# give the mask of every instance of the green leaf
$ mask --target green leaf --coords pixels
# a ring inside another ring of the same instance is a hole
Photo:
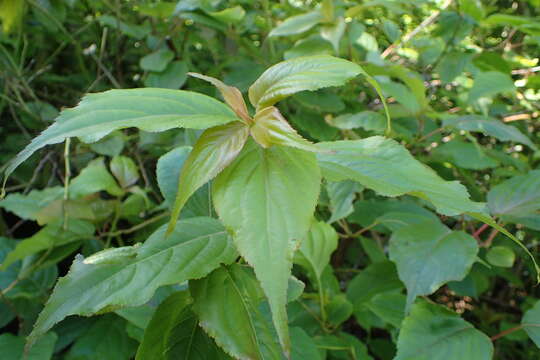
[[[147,71],[151,71],[160,72],[165,70],[170,61],[174,58],[174,53],[168,49],[161,49],[156,51],[141,58],[140,62],[140,66],[143,70]]]
[[[125,189],[136,183],[139,178],[138,168],[134,161],[130,158],[123,156],[116,156],[111,160],[110,167],[111,171],[117,180],[121,187]]]
[[[70,193],[69,194],[71,198],[78,198],[101,191],[105,191],[114,196],[120,196],[124,194],[124,191],[120,188],[112,175],[108,171],[103,158],[97,158],[88,163],[88,164],[71,182],[69,186]]]
[[[131,339],[126,332],[126,321],[116,316],[108,314],[98,319],[82,336],[78,338],[70,348],[66,358],[70,359],[85,360],[102,359],[111,358],[109,359],[127,360],[132,359],[136,349],[137,344],[135,340]]]
[[[411,306],[417,296],[430,294],[437,290],[440,286],[449,281],[458,281],[465,278],[476,258],[478,251],[478,244],[473,237],[461,231],[453,231],[438,221],[428,220],[418,224],[412,224],[401,228],[394,232],[390,240],[390,259],[396,263],[400,279],[404,282],[407,288],[407,309]]]
[[[502,216],[504,220],[508,217],[513,218],[518,218],[530,215],[535,214],[540,210],[540,170],[534,170],[524,175],[516,176],[497,185],[490,189],[487,196],[488,204],[490,210],[493,215]]]
[[[358,113],[352,114],[343,114],[336,117],[330,120],[331,125],[343,130],[349,130],[358,128],[362,128],[369,131],[384,132],[385,125],[385,120],[384,116],[376,112],[370,111],[363,111]]]
[[[144,131],[157,132],[180,127],[202,129],[234,121],[236,117],[232,111],[223,103],[204,95],[187,91],[144,88],[125,90],[110,90],[105,92],[86,95],[77,107],[63,111],[54,124],[44,131],[13,159],[5,171],[6,177],[10,175],[19,165],[36,151],[47,145],[59,143],[70,137],[80,137],[86,142],[94,142],[115,130],[130,127],[137,127]]]
[[[376,295],[365,304],[366,307],[384,321],[399,329],[405,316],[406,301],[406,297],[400,293],[382,293]]]
[[[326,55],[315,55],[317,56],[301,57],[284,61],[274,65],[264,72],[249,89],[249,98],[251,102],[256,108],[261,109],[270,106],[283,99],[295,93],[306,90],[315,90],[326,87],[342,85],[349,80],[363,72],[362,68],[358,65],[346,60]]]
[[[493,356],[493,345],[487,336],[462,319],[456,314],[441,306],[432,304],[422,301],[413,307],[411,313],[403,322],[398,339],[397,354],[394,360],[432,360],[463,359],[490,360]]]
[[[288,50],[284,52],[284,59],[287,60],[295,58],[304,56],[325,55],[330,55],[335,54],[331,43],[325,40],[318,35],[314,35],[303,39],[298,40],[293,47]]]
[[[62,198],[64,191],[63,187],[50,187],[42,190],[32,190],[29,194],[16,193],[10,194],[0,201],[0,207],[5,209],[5,210],[13,213],[22,219],[37,220],[37,214],[44,208],[54,201]]]
[[[466,116],[453,117],[449,117],[443,120],[443,126],[449,126],[461,130],[479,132],[492,136],[502,141],[513,141],[524,144],[536,151],[537,148],[526,135],[519,131],[515,126],[507,125],[494,118],[478,115],[464,115]]]
[[[278,360],[284,358],[276,332],[272,325],[265,297],[260,285],[250,268],[236,264],[229,267],[221,267],[203,279],[190,281],[189,286],[194,299],[193,310],[198,316],[200,320],[200,324],[211,337],[228,353],[238,359],[269,360]]]
[[[0,354],[2,354],[2,360],[48,360],[52,358],[55,344],[58,338],[55,333],[51,332],[46,335],[30,348],[26,355],[24,351],[25,341],[24,337],[15,335],[8,333],[3,333],[0,337]]]
[[[533,307],[527,311],[525,313],[522,319],[521,324],[526,332],[536,345],[536,346],[540,348],[540,301],[537,301]]]
[[[451,82],[460,75],[462,75],[467,65],[471,60],[472,55],[465,53],[456,51],[452,51],[445,55],[440,62],[436,68],[436,70],[439,74],[442,82],[446,84]]]
[[[331,153],[318,153],[317,158],[325,177],[331,181],[354,180],[382,195],[394,197],[409,194],[431,201],[436,207],[438,212],[447,215],[456,215],[466,212],[483,212],[484,204],[472,202],[465,187],[455,181],[446,181],[442,179],[432,170],[418,161],[402,146],[393,140],[376,136],[365,139],[352,141],[342,141],[319,143],[315,145],[333,152]]]
[[[144,85],[148,87],[170,89],[178,89],[183,86],[187,78],[188,68],[188,64],[184,61],[173,61],[167,65],[164,71],[160,72],[150,72],[144,82]]]
[[[189,146],[181,146],[161,156],[158,160],[156,168],[156,172],[157,182],[161,193],[165,199],[165,203],[171,208],[174,203],[178,188],[178,183],[182,167],[193,148]]]
[[[477,144],[461,141],[463,140],[455,139],[445,143],[444,143],[436,147],[432,152],[433,158],[442,162],[447,161],[460,168],[476,170],[481,170],[495,167],[499,165],[498,161],[487,155],[482,147]]]
[[[287,283],[290,275],[293,253],[299,241],[308,231],[319,194],[320,182],[320,172],[313,154],[292,148],[274,146],[264,150],[253,141],[249,140],[237,159],[214,180],[213,197],[215,207],[224,224],[233,231],[233,238],[238,251],[254,268],[256,274],[269,301],[274,321],[280,340],[286,351],[291,350],[288,339],[287,316],[285,309],[287,290]]]
[[[255,141],[264,148],[267,148],[273,145],[279,145],[288,146],[304,150],[317,152],[322,151],[298,134],[290,125],[276,107],[271,106],[258,111],[253,120],[254,121],[254,125],[250,127],[250,133]]]
[[[242,122],[237,121],[235,122],[211,128],[204,131],[195,144],[191,152],[184,163],[181,171],[178,183],[178,189],[172,211],[168,229],[168,233],[172,232],[182,209],[189,198],[196,190],[216,176],[236,158],[242,149],[248,137],[249,128]]]
[[[399,290],[403,288],[403,284],[399,280],[395,265],[389,261],[383,261],[372,264],[364,269],[351,280],[347,289],[347,296],[355,305],[363,303],[368,301],[378,294],[390,291]]]
[[[514,84],[510,76],[497,71],[489,71],[487,72],[479,72],[474,78],[474,82],[469,94],[468,103],[474,103],[479,99],[485,97],[492,97],[495,95],[506,92],[514,92],[515,88]]]
[[[239,5],[219,11],[215,12],[209,12],[208,14],[212,17],[218,20],[228,24],[234,24],[240,22],[244,18],[246,11]]]
[[[137,352],[136,360],[191,360],[207,358],[208,359],[229,359],[229,357],[220,350],[214,342],[203,330],[199,325],[198,319],[191,309],[192,300],[186,290],[172,294],[159,305],[145,331],[143,340]]]
[[[48,249],[67,244],[84,239],[88,239],[92,237],[95,230],[93,225],[85,221],[70,219],[66,228],[64,228],[63,220],[59,220],[46,226],[31,237],[20,241],[13,251],[9,252],[0,267],[0,271],[4,271],[13,263],[26,257]]]
[[[361,190],[361,186],[356,182],[349,180],[345,180],[343,181],[333,182],[331,181],[327,182],[326,187],[330,203],[330,207],[332,214],[328,222],[329,224],[346,217],[351,214],[354,210],[352,205],[357,192]]]
[[[300,247],[295,254],[294,262],[300,265],[313,274],[319,281],[325,267],[329,264],[331,254],[334,252],[337,247],[338,241],[338,236],[333,227],[324,222],[318,222],[314,221],[311,226],[310,230],[302,240]]]
[[[41,335],[66,316],[78,314],[86,316],[117,309],[126,306],[136,306],[141,305],[150,299],[157,288],[164,285],[180,283],[187,280],[204,276],[221,264],[233,262],[237,254],[224,229],[218,221],[208,218],[193,218],[178,222],[174,232],[166,238],[165,233],[166,227],[162,226],[140,246],[107,249],[84,259],[80,255],[76,257],[67,276],[60,278],[51,296],[40,315],[30,336],[30,341]]]
[[[515,260],[515,254],[510,248],[503,246],[495,246],[490,249],[486,255],[486,258],[491,265],[508,268],[512,267]]]
[[[293,35],[300,34],[307,31],[319,23],[323,20],[322,14],[318,11],[313,11],[307,13],[290,17],[281,23],[270,32],[268,36],[270,37],[283,36],[288,36]]]
[[[290,330],[292,346],[291,360],[321,360],[321,356],[314,341],[302,328],[298,327],[292,327]]]

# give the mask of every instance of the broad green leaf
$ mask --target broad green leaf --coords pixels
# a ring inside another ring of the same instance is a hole
[[[29,194],[15,193],[7,195],[4,199],[0,201],[0,207],[14,214],[23,219],[36,220],[38,212],[54,201],[62,198],[64,191],[64,189],[60,187],[50,187],[42,190],[32,190]]]
[[[249,131],[255,141],[264,148],[267,148],[273,145],[280,145],[292,147],[304,150],[317,152],[321,150],[316,147],[297,133],[294,128],[293,129],[276,107],[271,106],[258,111],[253,120],[254,121],[254,125],[250,127]]]
[[[156,171],[157,182],[161,193],[165,199],[165,203],[171,208],[174,203],[178,188],[178,183],[182,167],[193,148],[189,146],[181,146],[168,152],[160,157],[157,162]]]
[[[295,96],[294,100],[304,106],[317,113],[323,113],[327,112],[331,113],[335,112],[339,112],[345,109],[345,104],[342,100],[340,96],[333,92],[329,89],[323,89],[316,91],[304,91],[299,93]]]
[[[238,155],[242,149],[248,137],[249,128],[242,122],[237,121],[235,122],[211,128],[204,131],[195,144],[191,152],[184,163],[181,171],[178,183],[178,189],[172,211],[168,229],[168,233],[173,231],[176,222],[184,205],[192,194],[203,185],[212,179],[231,163]]]
[[[281,23],[270,32],[268,36],[270,37],[283,36],[288,36],[293,35],[300,34],[310,29],[319,23],[323,20],[323,15],[318,11],[313,11],[304,14],[293,16],[287,19]]]
[[[343,18],[339,17],[334,24],[327,25],[322,27],[320,33],[322,38],[323,38],[332,44],[335,54],[339,54],[339,46],[342,38],[345,33],[346,28],[346,24]]]
[[[156,51],[145,56],[140,60],[140,66],[143,70],[148,71],[160,72],[164,70],[172,59],[174,58],[174,53],[167,49],[162,49],[157,51]]]
[[[409,315],[403,322],[398,339],[396,360],[436,360],[459,359],[491,360],[493,356],[493,346],[489,338],[484,334],[476,329],[469,323],[462,319],[456,314],[441,306],[422,301],[416,304]]]
[[[485,12],[481,1],[479,0],[460,0],[459,3],[460,11],[470,16],[479,22],[484,19],[485,15]]]
[[[291,360],[321,360],[321,356],[314,341],[302,328],[298,327],[294,327],[290,329],[292,347]]]
[[[406,300],[405,294],[397,293],[383,293],[375,295],[369,302],[365,303],[365,306],[384,321],[399,329],[405,316]]]
[[[118,196],[123,195],[124,191],[120,188],[112,175],[111,175],[106,166],[103,158],[98,158],[93,160],[81,171],[79,175],[72,179],[69,186],[69,194],[71,198],[78,198],[101,191],[105,191],[114,196]]]
[[[540,348],[540,301],[537,301],[534,306],[525,313],[522,319],[521,324],[524,329],[536,345],[536,346]]]
[[[142,39],[152,31],[150,24],[146,23],[142,25],[129,24],[113,16],[108,15],[104,15],[99,17],[99,21],[102,26],[107,26],[113,29],[118,30],[124,34],[125,34],[136,39]]]
[[[158,307],[145,331],[143,340],[137,352],[136,360],[168,360],[229,359],[199,325],[199,321],[191,308],[192,300],[186,290],[172,294]]]
[[[328,181],[326,185],[326,188],[330,203],[330,207],[332,214],[328,222],[329,224],[346,217],[352,213],[354,209],[352,205],[356,195],[356,192],[361,191],[361,186],[356,182],[348,180],[334,182]]]
[[[345,294],[339,294],[331,297],[331,298],[326,307],[328,323],[333,327],[336,328],[348,319],[353,313],[353,304],[346,298]]]
[[[395,197],[406,194],[414,195],[432,202],[440,213],[447,215],[456,215],[466,212],[483,212],[484,204],[472,202],[465,187],[455,181],[446,181],[442,179],[432,170],[418,161],[402,146],[393,140],[377,136],[360,140],[319,143],[315,145],[333,152],[317,154],[318,161],[325,177],[331,181],[339,181],[349,179],[354,180],[382,195]]]
[[[286,351],[291,350],[288,339],[287,316],[285,309],[287,290],[287,284],[291,270],[293,253],[302,237],[307,233],[318,198],[320,185],[320,173],[314,154],[292,148],[277,146],[264,149],[249,139],[246,145],[236,160],[215,179],[213,189],[213,200],[216,209],[225,226],[231,229],[236,247],[242,256],[252,265],[265,293],[269,300],[273,318],[280,340]]]
[[[160,72],[150,72],[147,77],[144,81],[144,85],[151,88],[156,88],[171,89],[175,90],[181,88],[184,84],[187,79],[188,65],[185,61],[173,61],[167,65],[164,71]]]
[[[465,53],[456,51],[452,51],[445,55],[439,63],[436,68],[436,70],[439,74],[442,82],[446,84],[451,82],[460,75],[462,75],[467,65],[471,62],[472,55]]]
[[[497,94],[508,92],[515,92],[515,87],[513,81],[509,75],[496,71],[489,71],[487,72],[479,72],[474,78],[474,82],[469,94],[468,103],[474,103],[479,99],[485,97],[491,97]]]
[[[66,359],[83,360],[103,359],[128,360],[132,358],[136,350],[137,342],[130,338],[126,332],[126,320],[110,314],[101,317],[89,327],[87,331],[73,343],[66,356]]]
[[[123,156],[116,156],[111,160],[110,167],[111,171],[122,188],[126,189],[127,188],[136,183],[139,178],[138,168],[134,161],[130,158]]]
[[[466,276],[475,260],[478,252],[478,245],[475,239],[464,232],[451,230],[438,221],[428,220],[421,223],[404,226],[393,233],[390,242],[390,259],[396,263],[400,279],[404,282],[407,288],[407,309],[411,306],[417,296],[431,294],[446,282],[462,280]]]
[[[336,117],[330,120],[331,125],[343,130],[349,130],[358,128],[362,128],[369,131],[384,132],[385,125],[385,120],[384,116],[376,112],[372,111],[363,111],[358,113],[352,114],[343,114]]]
[[[76,257],[68,274],[59,280],[51,296],[40,315],[30,336],[32,341],[52,327],[56,323],[67,316],[77,314],[86,316],[127,306],[136,306],[141,305],[150,299],[157,288],[164,285],[180,283],[187,280],[204,276],[221,264],[233,262],[237,255],[225,230],[218,221],[208,218],[193,218],[178,222],[173,233],[165,237],[166,227],[162,226],[148,238],[143,245],[104,250],[85,259],[80,255]]]
[[[14,250],[8,253],[6,257],[0,266],[0,271],[3,271],[13,263],[30,255],[55,247],[71,243],[80,240],[92,238],[95,230],[93,225],[85,221],[70,219],[67,224],[67,228],[64,228],[63,220],[59,220],[44,227],[33,236],[18,242]]]
[[[458,139],[454,139],[446,143],[444,143],[436,147],[431,153],[434,159],[436,159],[442,162],[445,161],[449,162],[460,168],[476,170],[481,170],[495,167],[499,165],[498,161],[486,154],[483,148],[476,144],[463,141]]]
[[[283,99],[295,93],[306,90],[315,90],[326,87],[342,85],[349,80],[363,72],[362,68],[358,65],[347,60],[325,55],[315,55],[317,56],[301,57],[284,61],[274,65],[265,71],[249,89],[249,98],[251,102],[258,110],[270,106]]]
[[[23,336],[16,336],[7,332],[0,335],[0,354],[2,354],[2,360],[49,360],[52,358],[55,344],[58,338],[56,334],[53,332],[48,333],[29,349],[27,354],[25,354],[25,340]]]
[[[513,266],[515,259],[515,254],[510,248],[503,246],[495,246],[490,248],[487,254],[486,253],[486,258],[490,264],[496,266],[509,268]]]
[[[356,305],[368,301],[378,294],[396,290],[402,289],[403,285],[398,277],[395,265],[389,261],[383,261],[372,264],[363,270],[351,280],[347,289],[347,298]]]
[[[278,360],[284,358],[277,335],[270,318],[267,303],[263,292],[251,269],[245,266],[236,264],[228,267],[220,267],[203,279],[190,281],[189,285],[191,293],[194,299],[193,310],[198,316],[200,320],[200,324],[211,337],[228,353],[238,359],[269,360]]]
[[[215,86],[220,92],[226,102],[237,115],[241,120],[248,124],[250,124],[252,121],[250,117],[242,94],[238,88],[231,86],[227,85],[221,81],[215,78],[196,73],[190,72],[188,75],[208,82]]]
[[[287,60],[295,58],[304,56],[327,55],[333,55],[334,51],[332,47],[332,44],[318,35],[314,35],[303,39],[298,40],[293,47],[288,50],[284,52],[284,59]]]
[[[338,236],[333,227],[324,222],[318,222],[314,221],[311,226],[310,230],[302,240],[299,248],[295,255],[294,262],[300,265],[313,274],[320,282],[320,278],[324,269],[329,263],[331,254],[334,252],[337,247],[338,241]]]
[[[234,24],[240,22],[244,18],[246,11],[239,5],[219,11],[213,12],[208,12],[208,15],[218,20],[228,24]]]
[[[449,117],[443,120],[443,125],[466,131],[481,132],[487,135],[492,136],[502,141],[513,141],[524,144],[535,150],[537,149],[530,139],[515,127],[510,125],[505,124],[496,119],[487,116],[475,115],[464,115],[466,116],[453,117]]]
[[[130,127],[137,127],[144,131],[157,132],[179,127],[202,129],[234,121],[236,117],[232,111],[222,103],[205,95],[184,91],[146,88],[125,90],[110,90],[105,92],[86,95],[80,103],[75,108],[62,111],[56,122],[37,137],[11,161],[5,172],[7,177],[25,160],[36,151],[47,145],[59,143],[70,137],[80,137],[86,142],[94,142],[115,130]]]
[[[502,216],[505,220],[506,217],[517,218],[523,217],[528,215],[537,214],[540,209],[540,170],[533,170],[526,174],[513,177],[495,186],[487,194],[488,206],[492,214],[498,216]]]

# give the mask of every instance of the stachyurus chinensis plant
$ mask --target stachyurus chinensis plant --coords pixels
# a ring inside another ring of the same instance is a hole
[[[58,281],[29,338],[30,344],[69,315],[91,315],[146,303],[160,286],[189,282],[189,295],[180,293],[167,299],[160,307],[146,331],[136,359],[154,359],[157,353],[173,356],[174,352],[193,348],[211,358],[263,359],[289,358],[291,351],[286,304],[301,292],[303,284],[290,275],[293,262],[310,269],[318,282],[331,253],[324,250],[320,238],[335,248],[336,240],[324,224],[312,221],[323,177],[330,181],[353,180],[382,195],[394,197],[409,194],[430,202],[440,214],[451,216],[467,214],[493,226],[519,243],[517,239],[491,220],[484,210],[484,204],[471,201],[465,187],[455,181],[446,181],[416,159],[402,146],[393,140],[379,136],[358,140],[311,143],[296,132],[276,107],[279,101],[298,92],[340,85],[361,74],[379,91],[378,85],[357,64],[330,56],[297,57],[268,68],[249,89],[249,98],[255,113],[250,114],[240,91],[214,78],[194,73],[189,75],[211,83],[219,89],[226,104],[205,95],[188,91],[147,88],[109,91],[86,95],[74,109],[64,110],[53,125],[32,141],[10,164],[6,171],[6,178],[26,159],[42,147],[76,137],[85,142],[95,142],[115,130],[130,127],[155,132],[176,128],[205,129],[182,166],[168,226],[159,229],[142,244],[105,250],[86,258],[77,256],[68,274]],[[195,191],[212,179],[212,201],[220,221],[209,217],[178,219],[182,208]],[[402,277],[407,287],[407,309],[417,296],[429,294],[449,278],[432,278],[421,286]],[[473,260],[456,265],[454,277],[464,277]],[[160,321],[183,325],[169,327],[166,334],[153,331]],[[321,319],[325,319],[325,296],[319,296]],[[191,329],[189,344],[184,342],[187,329]],[[441,236],[448,236],[444,227]]]

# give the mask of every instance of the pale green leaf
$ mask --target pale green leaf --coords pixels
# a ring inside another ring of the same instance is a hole
[[[110,90],[105,92],[86,95],[80,103],[74,108],[62,111],[56,122],[37,137],[22,151],[12,160],[6,170],[6,177],[10,175],[19,165],[36,151],[47,145],[59,143],[69,137],[80,137],[86,142],[94,142],[115,130],[130,127],[137,127],[144,131],[157,132],[179,127],[202,129],[234,121],[236,117],[232,110],[222,103],[205,95],[186,91],[144,88],[125,90]]]
[[[183,207],[191,195],[198,189],[217,175],[235,159],[242,149],[248,137],[249,129],[243,122],[235,122],[211,128],[204,131],[195,144],[192,150],[183,165],[178,182],[178,189],[172,211],[168,229],[168,233],[172,231]]]
[[[188,66],[185,61],[173,61],[167,65],[164,71],[160,72],[150,72],[147,77],[144,81],[144,85],[151,88],[176,89],[181,88],[184,84],[187,78]]]
[[[159,72],[163,71],[174,57],[174,53],[168,49],[161,49],[143,57],[140,61],[140,66],[143,70],[148,71],[152,71]]]
[[[241,254],[253,267],[271,306],[274,322],[283,346],[289,351],[287,316],[285,309],[287,293],[287,283],[290,275],[293,253],[301,239],[308,231],[319,194],[320,182],[320,173],[313,153],[277,145],[264,150],[253,141],[249,140],[237,159],[214,180],[213,197],[215,207],[225,226],[231,229],[236,247]]]
[[[365,303],[365,306],[384,321],[399,329],[405,316],[406,300],[406,296],[397,292],[395,293],[383,293],[375,295],[369,302]]]
[[[288,36],[293,35],[300,34],[310,29],[319,23],[323,20],[322,14],[318,11],[313,11],[307,13],[290,17],[281,23],[270,32],[268,36],[270,37],[283,36]]]
[[[330,120],[331,125],[343,130],[349,130],[358,128],[362,128],[365,130],[383,133],[386,125],[384,116],[379,113],[372,111],[362,111],[362,112],[351,114],[343,114],[336,117]]]
[[[244,18],[246,11],[239,5],[219,11],[207,13],[212,17],[218,20],[228,24],[234,24],[240,22]]]
[[[353,278],[347,289],[347,297],[353,304],[358,305],[368,301],[378,294],[402,289],[403,285],[398,277],[395,265],[389,261],[382,261],[370,265]]]
[[[64,191],[64,189],[60,187],[51,187],[41,190],[32,190],[29,194],[15,193],[7,195],[4,199],[0,201],[0,207],[14,214],[23,219],[35,220],[40,210],[46,207],[54,201],[62,198]]]
[[[161,193],[165,199],[165,203],[170,207],[173,205],[177,193],[179,176],[183,165],[193,148],[189,146],[182,146],[168,152],[160,157],[157,162],[156,171],[157,182]]]
[[[328,222],[329,224],[346,217],[352,213],[354,209],[352,205],[356,195],[356,193],[362,189],[358,183],[350,180],[346,180],[337,182],[327,181],[326,188],[330,203],[330,209],[332,214]]]
[[[407,288],[407,309],[411,306],[417,296],[431,294],[446,282],[463,280],[470,270],[476,258],[478,251],[477,241],[471,236],[464,232],[451,230],[437,220],[427,220],[421,223],[405,226],[399,229],[392,234],[389,251],[391,260],[396,263],[400,279],[404,282]]]
[[[460,359],[491,360],[493,356],[493,345],[489,338],[484,334],[476,329],[469,323],[462,319],[456,314],[441,306],[422,301],[414,306],[410,314],[403,322],[398,339],[396,360],[437,360]]]
[[[536,346],[540,348],[540,301],[537,301],[534,306],[525,313],[522,319],[521,324],[529,336],[533,341],[536,345]]]
[[[130,158],[123,156],[116,156],[111,160],[110,167],[111,171],[122,188],[127,188],[132,185],[136,183],[139,178],[138,168],[134,161]]]
[[[443,125],[466,131],[481,132],[487,135],[492,136],[502,141],[513,141],[524,144],[535,150],[537,149],[536,147],[527,136],[522,133],[519,129],[513,126],[505,124],[498,120],[487,116],[475,115],[464,115],[466,116],[453,117],[449,117],[443,120]]]
[[[496,266],[501,267],[509,268],[513,266],[515,259],[515,254],[510,248],[503,246],[495,246],[490,248],[486,256],[487,261],[492,265]]]
[[[79,175],[72,179],[69,186],[69,194],[71,198],[78,198],[101,191],[105,191],[114,196],[121,196],[124,192],[118,185],[115,179],[109,172],[104,162],[104,158],[98,158],[93,160],[81,171]]]
[[[333,227],[324,222],[318,222],[314,221],[311,226],[310,230],[302,240],[300,247],[295,254],[294,262],[300,265],[310,272],[314,274],[317,279],[321,279],[320,278],[324,269],[329,263],[331,254],[334,252],[337,247],[338,241],[338,236]]]
[[[220,350],[214,342],[203,330],[199,325],[199,321],[191,308],[192,300],[187,291],[175,292],[160,304],[146,328],[143,339],[136,354],[136,360],[195,360],[210,359],[214,360],[230,358]]]
[[[167,237],[165,235],[166,227],[162,226],[140,246],[116,248],[105,250],[85,259],[80,255],[76,257],[67,276],[60,278],[51,296],[40,315],[30,336],[32,340],[41,335],[66,316],[78,314],[87,316],[124,307],[141,305],[150,299],[155,291],[160,286],[179,283],[187,280],[204,276],[222,263],[230,263],[236,258],[236,252],[225,230],[217,220],[206,218],[193,218],[178,222],[174,232]]]
[[[490,71],[486,72],[479,72],[474,78],[473,86],[470,91],[468,99],[469,103],[474,103],[479,99],[485,97],[492,97],[498,94],[507,92],[511,93],[515,91],[514,83],[509,75],[496,71]]]
[[[493,187],[488,193],[487,197],[489,209],[493,215],[507,217],[518,218],[537,213],[540,209],[540,170],[533,170],[526,174],[513,177]]]
[[[346,60],[326,55],[315,55],[317,56],[300,57],[284,61],[274,65],[265,71],[249,89],[249,98],[252,104],[259,109],[271,106],[277,102],[295,93],[306,90],[315,90],[326,87],[343,85],[344,83],[363,72],[362,68],[358,65]]]
[[[198,280],[190,281],[189,285],[191,293],[194,299],[193,309],[200,319],[200,324],[211,337],[228,353],[238,359],[263,360],[278,360],[284,358],[276,332],[271,321],[265,297],[260,285],[250,268],[236,264],[229,267],[220,267],[205,278]]]
[[[483,212],[484,204],[472,202],[465,187],[455,181],[446,181],[440,178],[434,171],[418,161],[402,146],[393,140],[376,136],[360,140],[319,143],[315,145],[333,152],[331,153],[318,153],[317,157],[324,176],[331,181],[339,181],[349,179],[354,180],[382,195],[393,197],[408,194],[417,196],[432,202],[440,213],[447,215],[456,215],[466,212]]]

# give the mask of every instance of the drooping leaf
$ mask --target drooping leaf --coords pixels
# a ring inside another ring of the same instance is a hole
[[[249,140],[237,159],[214,180],[213,199],[219,216],[227,227],[233,231],[233,237],[237,248],[243,257],[252,265],[265,293],[269,300],[275,325],[284,348],[289,351],[287,316],[285,311],[287,284],[291,271],[293,253],[299,241],[308,231],[318,197],[320,185],[320,172],[313,154],[305,151],[279,146],[263,149],[253,141]]]
[[[191,308],[192,300],[186,290],[172,294],[158,307],[145,331],[143,340],[137,352],[136,360],[187,360],[210,359],[230,359],[203,330],[199,325],[199,319],[193,312]]]
[[[329,153],[321,153],[317,154],[318,161],[323,171],[323,176],[332,181],[339,181],[349,179],[357,181],[361,184],[385,196],[398,196],[406,194],[414,195],[432,202],[440,213],[447,215],[455,215],[467,212],[483,212],[484,204],[472,202],[465,187],[455,181],[444,181],[432,170],[418,161],[403,147],[393,140],[376,136],[360,140],[319,143],[315,145],[333,152]]]
[[[191,195],[200,187],[212,179],[233,161],[243,148],[248,136],[249,128],[242,122],[237,121],[235,122],[211,128],[204,131],[195,144],[192,150],[183,165],[178,182],[178,189],[172,211],[168,229],[168,234],[172,231],[183,207]]]
[[[271,106],[258,111],[254,118],[254,125],[250,127],[250,133],[255,141],[264,148],[267,148],[273,145],[280,145],[298,148],[304,150],[317,152],[321,150],[314,146],[312,143],[305,139],[296,132],[282,115],[276,107]]]
[[[13,263],[30,255],[55,247],[64,245],[79,240],[91,238],[95,230],[92,224],[82,220],[70,219],[67,224],[67,228],[64,228],[63,220],[59,220],[53,223],[47,225],[34,235],[17,243],[17,245],[13,251],[9,252],[0,267],[0,271],[3,271]]]
[[[140,60],[140,66],[143,70],[159,72],[164,71],[170,61],[174,58],[174,53],[167,49],[161,49],[145,56]]]
[[[332,214],[328,222],[329,224],[346,217],[351,214],[354,210],[352,205],[356,195],[355,193],[361,190],[361,186],[356,182],[348,180],[334,182],[332,181],[327,182],[326,188],[330,202],[330,207]]]
[[[516,127],[505,124],[496,119],[490,117],[478,115],[466,115],[464,116],[444,118],[443,125],[448,126],[467,131],[481,132],[487,135],[492,136],[502,141],[513,141],[524,144],[536,150],[536,147],[527,136],[520,132]]]
[[[231,86],[227,85],[221,81],[212,77],[196,73],[190,72],[189,71],[188,75],[208,82],[215,86],[220,92],[226,102],[237,115],[243,121],[248,124],[252,121],[250,117],[244,100],[242,94],[238,88]]]
[[[537,301],[534,306],[525,313],[522,319],[521,324],[531,339],[536,345],[536,346],[540,348],[540,301]]]
[[[323,15],[318,11],[312,11],[304,14],[293,16],[287,19],[281,23],[270,32],[268,36],[270,37],[296,35],[302,33],[310,29],[316,25],[323,20]]]
[[[220,267],[203,279],[190,281],[189,285],[191,293],[194,299],[193,309],[200,319],[200,324],[211,337],[228,353],[239,359],[268,360],[278,360],[284,358],[278,339],[277,334],[272,324],[267,303],[263,292],[251,269],[245,266],[236,264],[228,267]]]
[[[295,93],[306,90],[315,90],[326,87],[343,85],[342,84],[363,72],[362,68],[356,64],[346,60],[326,55],[315,55],[317,56],[300,57],[284,61],[274,65],[265,71],[249,89],[249,98],[251,102],[256,108],[261,109],[270,106],[283,99]]]
[[[420,360],[472,359],[479,360],[490,360],[493,356],[493,346],[489,338],[484,334],[476,329],[469,323],[462,319],[458,315],[443,307],[422,301],[413,306],[411,313],[403,322],[398,339],[398,349],[395,360],[407,360],[411,359]]]
[[[192,218],[178,222],[174,232],[166,237],[166,227],[162,226],[141,246],[136,246],[108,249],[84,259],[80,255],[76,257],[67,276],[60,278],[51,296],[40,315],[30,336],[32,341],[52,327],[56,323],[67,316],[77,314],[86,316],[127,306],[138,306],[149,300],[157,288],[164,285],[179,283],[187,280],[204,276],[221,264],[232,262],[237,255],[225,230],[218,221],[208,218]]]
[[[75,108],[64,110],[57,119],[55,123],[37,137],[22,151],[15,157],[6,169],[6,177],[10,175],[19,165],[36,151],[47,145],[58,143],[69,137],[80,137],[86,142],[94,142],[115,130],[130,127],[137,127],[145,131],[157,132],[179,127],[202,129],[234,121],[237,116],[223,103],[204,95],[192,92],[160,89],[143,88],[126,90],[110,90],[105,92],[86,95],[80,103]]]
[[[428,220],[421,223],[404,226],[393,233],[390,242],[390,259],[396,263],[400,279],[404,282],[407,288],[407,309],[411,306],[416,296],[430,294],[437,290],[440,286],[449,281],[458,281],[465,278],[476,258],[478,250],[478,245],[475,239],[464,232],[451,230],[438,221]]]

